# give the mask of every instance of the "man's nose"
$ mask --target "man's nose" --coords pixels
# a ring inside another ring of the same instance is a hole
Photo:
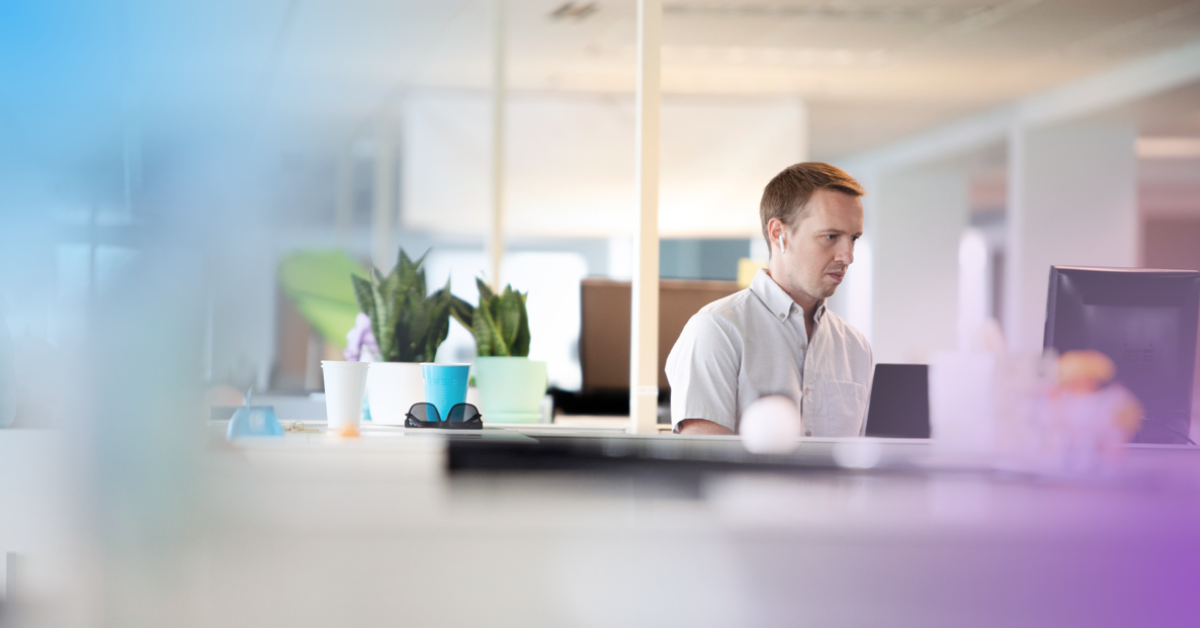
[[[853,262],[854,256],[854,241],[848,241],[839,245],[835,253],[835,261],[841,264],[849,266]]]

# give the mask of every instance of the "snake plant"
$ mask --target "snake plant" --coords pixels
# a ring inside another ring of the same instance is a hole
[[[497,356],[527,357],[529,353],[530,336],[526,304],[527,294],[513,290],[511,285],[506,286],[503,292],[498,294],[481,279],[476,279],[479,295],[479,306],[474,308],[460,300],[452,306],[452,315],[472,333],[476,341],[477,357]]]
[[[413,262],[401,249],[397,266],[386,276],[374,268],[370,280],[352,275],[355,297],[362,311],[370,318],[372,331],[379,347],[382,360],[390,362],[432,362],[440,345],[448,336],[449,318],[455,310],[470,309],[470,305],[451,294],[449,279],[445,287],[427,295],[423,262],[428,252]]]

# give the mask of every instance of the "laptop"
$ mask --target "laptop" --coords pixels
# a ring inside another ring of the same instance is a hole
[[[910,438],[929,438],[931,433],[929,416],[928,367],[923,364],[877,364],[875,368],[864,435],[871,437]]]

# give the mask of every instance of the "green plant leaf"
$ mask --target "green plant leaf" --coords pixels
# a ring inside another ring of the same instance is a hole
[[[423,298],[426,293],[426,288],[424,272],[422,266],[428,251],[415,261],[410,259],[401,249],[400,256],[396,269],[392,272],[397,276],[398,285],[405,290],[413,290]]]
[[[401,352],[400,360],[407,362],[416,361],[421,351],[429,327],[429,323],[424,300],[418,296],[411,287],[402,294],[402,314],[398,320],[397,328],[398,342]]]
[[[481,307],[476,309],[473,330],[477,343],[477,347],[481,356],[508,356],[509,352],[501,337],[490,307]]]
[[[395,323],[397,310],[392,298],[385,298],[379,283],[375,281],[372,285],[372,292],[376,307],[378,326],[378,331],[374,330],[377,325],[373,324],[373,332],[375,332],[382,359],[386,361],[392,361],[396,359],[397,349],[395,338]]]
[[[479,299],[481,304],[492,299],[495,296],[493,291],[489,285],[480,278],[476,278],[477,287],[479,294]]]
[[[356,301],[361,311],[369,317],[372,325],[372,332],[377,339],[379,335],[377,324],[378,320],[375,303],[374,295],[370,281],[358,276],[352,275],[351,278]]]
[[[475,340],[477,357],[487,357],[493,355],[491,348],[490,336],[486,330],[486,324],[484,320],[484,308],[482,307],[476,309],[473,319],[473,323],[470,330]]]
[[[517,336],[521,314],[524,308],[519,296],[512,290],[511,286],[506,286],[505,290],[496,301],[497,305],[495,314],[497,326],[507,353],[511,355],[511,350]]]
[[[471,330],[473,326],[473,318],[475,308],[464,300],[454,295],[450,295],[450,313],[465,329]]]
[[[498,294],[479,277],[476,281],[479,292],[479,305],[474,310],[470,327],[476,342],[478,356],[528,356],[530,336],[526,306],[527,294],[514,290],[511,285],[505,286],[504,291]],[[462,322],[465,316],[460,317],[457,311],[454,315]]]
[[[438,348],[448,335],[449,321],[451,314],[451,306],[454,298],[450,291],[450,284],[448,280],[445,288],[438,290],[427,300],[430,325],[430,333],[426,335],[425,344],[420,361],[434,362]]]
[[[530,333],[526,308],[524,306],[524,295],[522,295],[522,306],[520,309],[520,320],[518,326],[517,334],[512,345],[510,352],[512,356],[527,357],[529,353],[530,343]]]
[[[448,335],[449,319],[452,315],[469,325],[473,322],[473,308],[450,293],[450,283],[430,296],[426,294],[426,283],[423,263],[429,251],[414,261],[401,249],[396,264],[387,276],[378,269],[372,269],[372,281],[354,281],[355,297],[362,309],[372,320],[372,328],[384,360],[396,362],[433,361],[438,348]]]

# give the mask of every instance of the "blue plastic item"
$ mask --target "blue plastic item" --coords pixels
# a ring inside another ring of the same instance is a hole
[[[252,436],[263,437],[283,436],[284,431],[281,425],[277,420],[273,406],[241,406],[234,413],[229,423],[227,431],[227,439]]]
[[[447,364],[421,363],[424,381],[425,401],[432,404],[436,407],[440,417],[446,417],[453,406],[465,402],[467,391],[470,364]]]

